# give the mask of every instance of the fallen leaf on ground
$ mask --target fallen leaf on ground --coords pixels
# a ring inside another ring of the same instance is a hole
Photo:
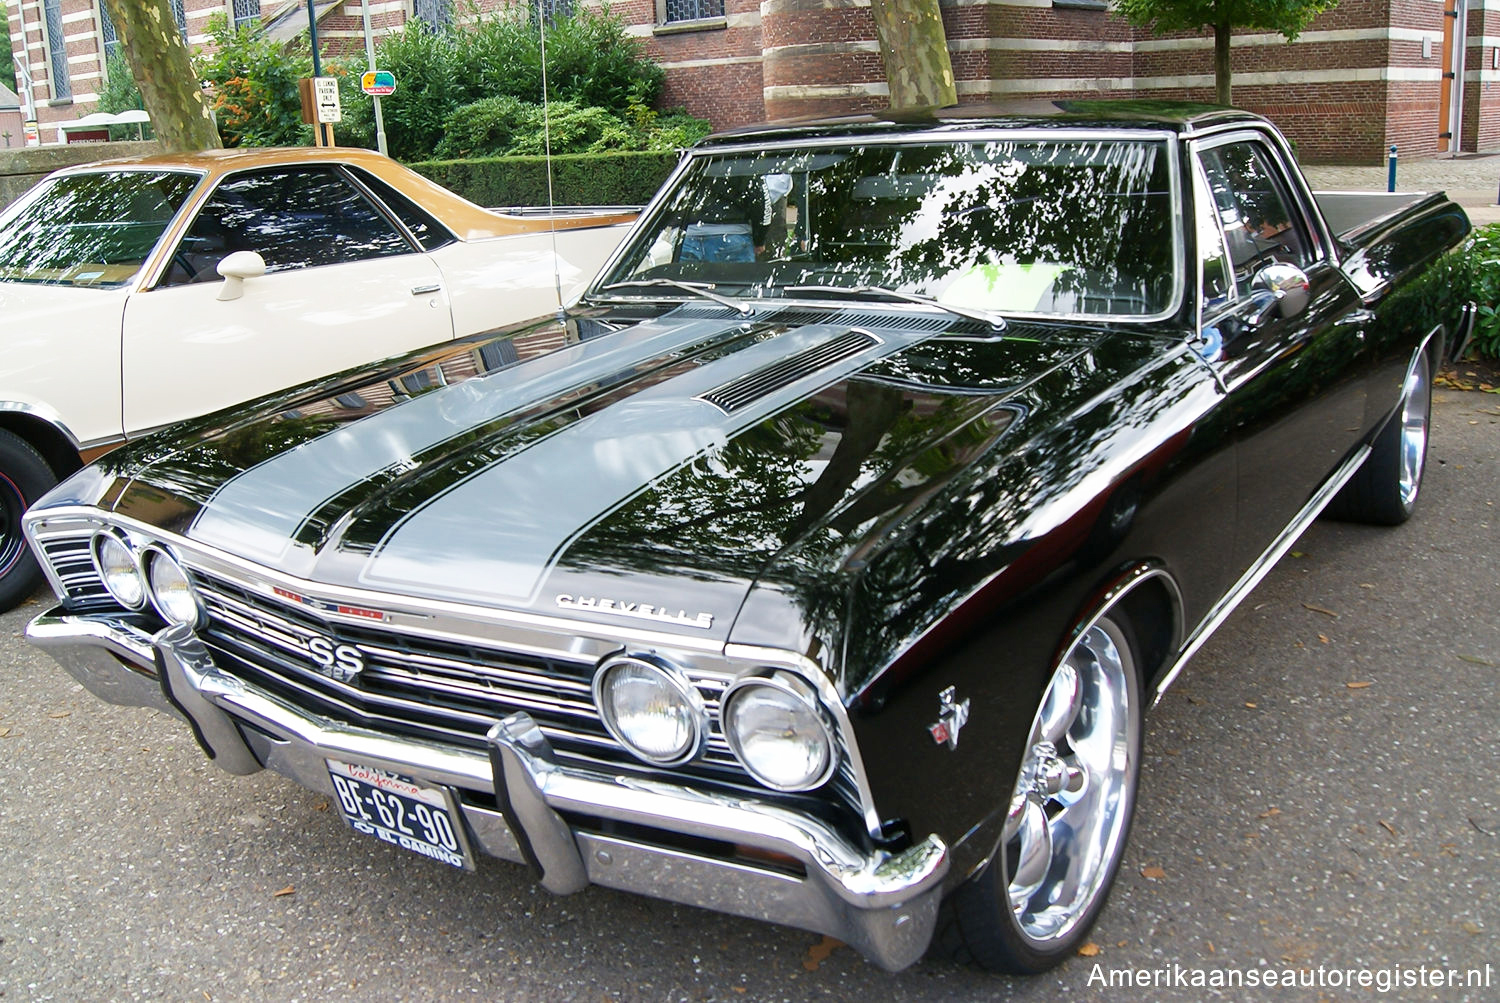
[[[1265,812],[1261,813],[1258,817],[1262,819],[1272,818],[1281,814],[1282,813],[1280,809],[1275,807],[1271,807]]]
[[[48,716],[53,719],[61,719],[69,717],[71,713],[70,711],[60,711],[56,712],[51,712]]]
[[[822,962],[827,960],[834,950],[839,947],[844,946],[842,942],[832,937],[825,935],[819,943],[812,946],[803,962],[803,967],[809,971],[817,971]]]
[[[1085,957],[1094,957],[1099,955],[1102,950],[1098,944],[1091,941],[1080,946],[1077,951],[1077,955]]]
[[[1472,664],[1476,664],[1491,667],[1496,667],[1494,663],[1488,661],[1478,657],[1464,654],[1458,654],[1457,656],[1459,659]]]
[[[1255,702],[1250,702],[1245,702],[1245,707],[1251,709],[1258,709],[1258,704]]]
[[[1464,921],[1461,925],[1466,932],[1477,935],[1481,932],[1481,926],[1477,923],[1473,921]]]
[[[12,728],[8,727],[0,727],[0,738],[4,738],[9,736],[12,732]]]
[[[1353,689],[1360,689],[1367,688],[1373,685],[1372,681],[1354,681],[1346,683],[1346,688]]]
[[[1330,643],[1330,638],[1320,632],[1317,636],[1320,643],[1326,644]]]
[[[1166,878],[1166,872],[1160,866],[1153,865],[1145,867],[1141,871],[1141,875],[1147,879],[1160,880]]]
[[[324,799],[318,801],[313,804],[313,810],[320,812],[327,812],[330,808],[330,803],[328,800]]]
[[[1380,820],[1379,824],[1388,831],[1391,835],[1395,836],[1398,835],[1397,831],[1392,824],[1384,820]]]
[[[294,894],[295,889],[293,885],[289,885],[273,893],[273,897],[282,897]]]
[[[1301,604],[1305,609],[1325,615],[1335,619],[1339,618],[1340,614],[1323,607],[1303,602]]]

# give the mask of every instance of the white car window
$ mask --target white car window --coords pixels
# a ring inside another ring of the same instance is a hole
[[[268,272],[333,264],[415,252],[408,238],[334,167],[314,166],[304,168],[260,170],[235,175],[222,182],[206,202],[176,251],[162,285],[172,285],[219,280],[215,267],[228,253],[253,250],[264,259]]]

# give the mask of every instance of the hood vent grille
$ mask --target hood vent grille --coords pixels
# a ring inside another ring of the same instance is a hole
[[[698,398],[727,413],[731,413],[789,386],[802,379],[836,363],[880,344],[879,339],[865,332],[852,330],[821,344],[803,351],[709,391]]]

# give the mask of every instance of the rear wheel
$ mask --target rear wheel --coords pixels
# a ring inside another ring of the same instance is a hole
[[[1432,363],[1425,349],[1413,361],[1404,380],[1400,405],[1374,439],[1371,453],[1329,506],[1329,514],[1335,518],[1381,525],[1397,525],[1406,521],[1413,512],[1422,482],[1429,437]]]
[[[21,518],[26,509],[56,482],[56,477],[42,456],[26,442],[8,431],[0,430],[0,612],[11,609],[30,595],[41,583],[41,572],[21,533]]]
[[[1021,767],[1009,794],[1001,840],[985,869],[956,889],[948,904],[942,940],[958,958],[998,971],[1034,973],[1053,967],[1077,951],[1103,906],[1121,860],[1133,812],[1140,758],[1141,698],[1134,650],[1127,623],[1104,617],[1079,637],[1046,686],[1032,725]]]

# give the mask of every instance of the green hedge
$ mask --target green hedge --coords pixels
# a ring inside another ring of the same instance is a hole
[[[649,201],[678,162],[676,152],[628,152],[553,156],[553,203],[557,205],[639,205]],[[422,161],[406,165],[475,203],[489,207],[548,205],[546,159],[541,156]]]

